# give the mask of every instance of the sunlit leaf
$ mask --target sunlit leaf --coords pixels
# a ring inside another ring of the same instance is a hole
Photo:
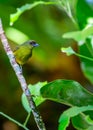
[[[68,32],[61,36],[64,38],[74,39],[74,40],[78,42],[82,40],[83,40],[82,37],[82,31],[76,31],[72,32]]]
[[[13,14],[10,15],[10,25],[13,25],[14,22],[17,21],[17,20],[21,14],[28,10],[32,9],[38,5],[46,4],[44,5],[51,4],[56,4],[58,2],[47,2],[41,1],[37,1],[35,2],[30,4],[26,4],[19,8],[17,8],[17,12]]]
[[[81,59],[81,67],[84,74],[89,80],[89,82],[90,80],[92,84],[93,82],[93,77],[92,79],[93,72],[93,68],[92,70],[93,66],[93,36],[92,38],[93,30],[93,26],[90,26],[85,28],[81,31],[77,32],[78,31],[74,32],[73,32],[65,34],[64,35],[65,38],[72,38],[78,42],[79,47],[79,51],[78,53],[74,53],[71,49],[71,47],[69,50],[69,46],[67,49],[63,50],[68,56],[71,54],[71,53],[76,55],[80,57]],[[82,43],[86,43],[84,44],[79,44],[82,40],[84,42]]]
[[[69,56],[76,53],[75,52],[71,47],[63,48],[62,46],[61,51],[67,54],[67,56]]]
[[[6,34],[9,39],[14,42],[18,44],[22,44],[23,42],[28,40],[29,39],[30,39],[28,36],[19,30],[15,29],[17,28],[10,27],[6,29]]]
[[[44,85],[48,83],[46,82],[38,82],[37,84],[31,85],[31,84],[28,86],[30,91],[37,106],[41,104],[41,103],[45,101],[45,99],[41,96],[40,91],[40,90],[43,86]],[[31,112],[31,108],[30,108],[26,97],[24,93],[22,95],[22,103],[25,109],[28,113]]]
[[[93,106],[87,106],[79,107],[75,106],[71,108],[70,108],[61,114],[63,115],[60,116],[59,123],[59,129],[57,130],[66,130],[66,128],[69,124],[70,122],[70,118],[75,116],[82,112],[90,110],[93,110]],[[93,126],[93,121],[92,124]]]
[[[74,54],[79,57],[80,57],[89,61],[89,60],[93,62],[93,58],[85,56],[86,55],[82,55],[80,54],[75,52],[71,47],[66,47],[68,48],[61,48],[61,51],[67,54],[67,56],[69,56],[73,54]]]
[[[85,42],[86,38],[87,38],[91,35],[93,34],[93,26],[88,26],[90,27],[87,27],[80,31],[69,32],[64,34],[62,37],[65,38],[69,38],[73,39],[78,42],[82,42],[80,41]]]

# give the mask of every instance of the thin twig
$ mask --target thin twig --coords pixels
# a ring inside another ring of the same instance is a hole
[[[0,18],[0,37],[5,51],[10,61],[11,65],[12,66],[19,81],[21,85],[21,87],[26,96],[29,103],[29,105],[31,109],[35,120],[39,130],[46,130],[44,124],[40,115],[38,111],[34,101],[33,100],[33,99],[29,90],[25,79],[22,73],[22,71],[18,64],[16,63],[14,55],[11,49],[9,43],[8,45],[8,41],[4,33],[3,27],[2,26],[2,22]]]
[[[9,116],[1,112],[0,111],[0,115],[1,115],[13,122],[19,126],[25,129],[25,130],[29,130],[26,126],[15,120]]]
[[[24,123],[24,126],[26,126],[31,114],[29,112]]]

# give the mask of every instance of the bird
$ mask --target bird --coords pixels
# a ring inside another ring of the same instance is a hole
[[[40,45],[33,40],[30,40],[23,43],[24,44],[19,45],[15,48],[13,52],[15,57],[16,62],[20,65],[23,66],[28,60],[32,55],[32,52],[33,48],[38,46]]]

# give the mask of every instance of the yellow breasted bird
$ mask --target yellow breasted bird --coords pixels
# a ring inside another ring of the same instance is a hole
[[[40,44],[37,44],[34,40],[30,40],[18,46],[17,47],[14,51],[14,55],[17,63],[20,65],[22,65],[26,63],[28,59],[32,56],[32,52],[33,48],[39,45]]]

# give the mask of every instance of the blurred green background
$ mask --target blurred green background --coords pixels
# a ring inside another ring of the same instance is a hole
[[[64,39],[62,38],[62,34],[75,30],[77,30],[77,28],[70,18],[68,16],[62,7],[63,6],[57,5],[39,5],[31,10],[29,10],[23,13],[20,17],[14,24],[13,26],[9,26],[10,18],[10,14],[14,13],[16,12],[16,8],[18,8],[27,3],[35,2],[33,1],[35,0],[29,1],[31,0],[24,0],[20,1],[16,0],[0,0],[0,16],[2,19],[4,29],[12,49],[13,49],[18,45],[16,44],[20,44],[28,39],[32,39],[36,41],[40,45],[39,47],[34,49],[32,58],[23,66],[23,72],[25,77],[28,84],[32,84],[36,83],[40,81],[51,81],[57,79],[72,79],[77,81],[81,83],[82,84],[88,83],[88,82],[83,75],[82,70],[81,72],[79,60],[76,56],[72,56],[68,57],[60,51],[60,48],[63,47],[71,46],[77,51],[78,49],[76,44],[75,41],[71,40]],[[0,111],[4,112],[20,122],[24,122],[25,119],[27,114],[25,110],[23,108],[21,102],[21,97],[22,91],[20,87],[20,85],[11,66],[2,46],[2,44],[0,44]],[[62,111],[67,108],[65,105],[61,105],[53,102],[47,101],[40,106],[39,109],[46,125],[47,130],[57,130],[57,125],[59,116]],[[16,125],[10,122],[6,119],[4,117],[0,116],[0,130],[20,130],[23,129],[16,126]],[[29,129],[32,129],[37,130],[37,128],[34,122],[33,117],[32,115],[31,118],[28,124]],[[73,14],[75,17],[76,10],[76,6],[77,0],[73,2],[72,3],[74,8],[72,8]],[[80,12],[80,10],[83,6],[79,9],[79,8],[84,0],[80,3],[81,0],[78,0],[77,8]],[[81,26],[82,21],[83,20],[77,22],[80,24]],[[78,14],[77,17],[78,19]],[[73,129],[72,127],[71,130]]]

